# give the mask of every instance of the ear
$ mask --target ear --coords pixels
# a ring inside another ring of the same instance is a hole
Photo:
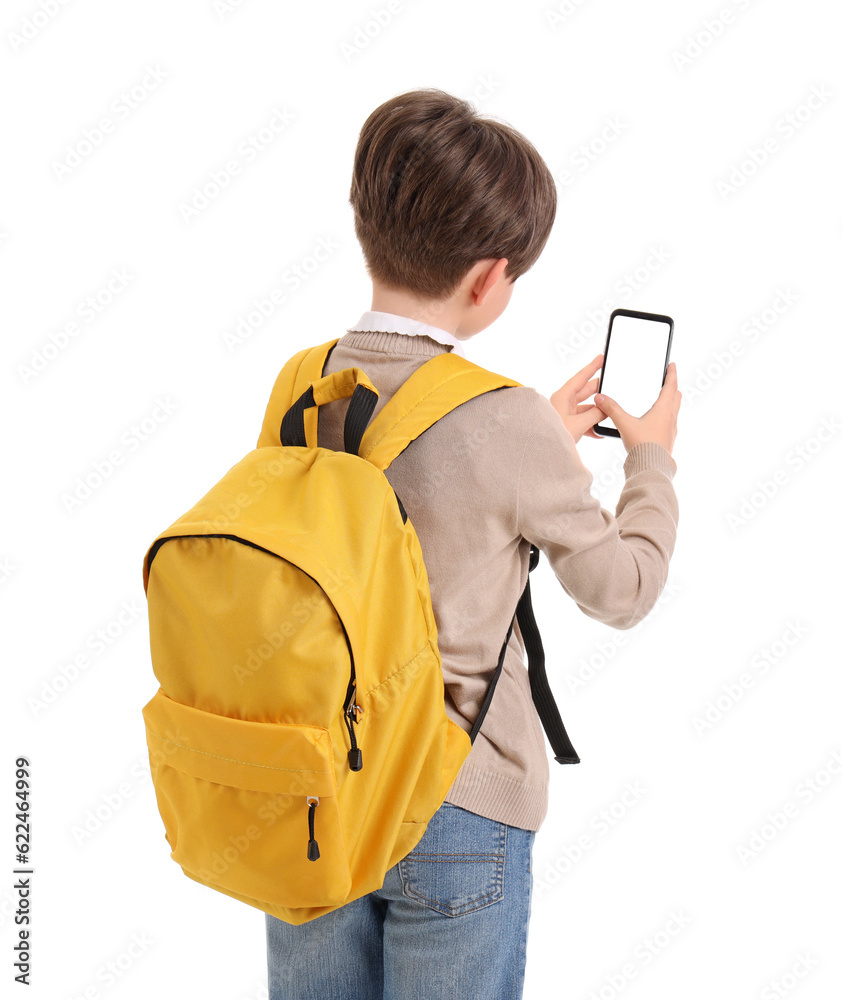
[[[475,297],[475,305],[481,306],[494,286],[502,277],[509,260],[505,258],[501,258],[486,263],[491,265],[481,270],[474,284],[473,290]]]

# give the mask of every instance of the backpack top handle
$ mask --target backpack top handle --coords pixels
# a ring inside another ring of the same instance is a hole
[[[287,411],[282,420],[280,431],[280,445],[308,447],[305,425],[305,411],[311,407],[316,407],[344,397],[351,397],[344,425],[344,451],[358,455],[362,439],[380,395],[362,369],[352,366],[310,382],[309,386]],[[313,437],[317,439],[317,425],[315,421],[310,425],[314,430]],[[313,446],[319,446],[316,439]]]

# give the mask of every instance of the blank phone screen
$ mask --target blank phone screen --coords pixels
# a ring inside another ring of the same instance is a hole
[[[654,404],[662,387],[670,332],[670,323],[621,315],[613,317],[604,360],[600,391],[611,397],[631,416],[640,417]],[[599,425],[617,429],[611,420],[604,418]]]

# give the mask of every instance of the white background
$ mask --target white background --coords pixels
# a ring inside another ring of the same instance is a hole
[[[5,656],[0,777],[6,782],[0,906],[3,992],[23,991],[12,982],[13,757],[23,752],[33,763],[35,997],[255,999],[265,995],[264,915],[189,881],[169,858],[149,779],[141,708],[154,692],[140,568],[146,546],[255,444],[269,391],[282,362],[301,348],[341,335],[371,303],[348,200],[354,144],[365,117],[386,98],[417,86],[439,86],[508,121],[537,144],[559,185],[559,215],[542,258],[518,283],[507,313],[465,347],[469,359],[550,394],[602,349],[607,311],[619,305],[674,317],[673,355],[684,396],[675,451],[681,523],[668,588],[648,619],[624,634],[583,617],[541,561],[532,582],[552,683],[582,764],[552,770],[551,809],[535,845],[535,884],[525,997],[822,998],[840,995],[840,878],[839,481],[840,73],[838,8],[829,2],[584,2],[462,3],[401,0],[382,28],[371,18],[386,2],[306,4],[75,0],[66,3],[8,0],[0,13],[2,424],[5,450],[0,585]],[[278,108],[291,121],[189,222],[181,210]],[[622,442],[584,439],[579,446],[603,505],[613,510],[622,482]],[[286,300],[234,350],[223,340],[272,288],[286,287]],[[309,256],[322,238],[337,247],[294,291],[281,276]],[[116,449],[121,463],[79,503],[65,501]],[[114,124],[97,147],[84,144],[104,116]],[[76,307],[97,294],[103,304],[87,323]],[[97,812],[105,819],[80,841],[79,833]],[[112,269],[131,276],[111,294]],[[111,961],[125,968],[113,983],[104,971]],[[122,93],[144,97],[128,114]],[[719,720],[698,726],[718,702]],[[81,162],[59,175],[74,149]],[[92,651],[100,628],[109,644]]]

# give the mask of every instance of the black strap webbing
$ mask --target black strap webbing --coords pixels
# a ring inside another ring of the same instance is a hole
[[[554,759],[561,764],[579,764],[580,759],[571,743],[561,718],[546,676],[544,650],[532,607],[529,575],[502,647],[497,666],[482,707],[470,733],[472,745],[481,727],[489,707],[502,670],[505,653],[513,628],[516,616],[519,624],[528,658],[528,670],[531,693],[542,724],[554,753]],[[540,551],[534,544],[530,549],[529,574],[538,563]]]
[[[378,395],[366,386],[359,383],[354,389],[346,413],[344,428],[344,450],[351,454],[358,454],[362,438],[378,401]],[[312,384],[299,397],[285,414],[282,420],[279,437],[282,446],[307,447],[304,419],[304,411],[315,404]]]

